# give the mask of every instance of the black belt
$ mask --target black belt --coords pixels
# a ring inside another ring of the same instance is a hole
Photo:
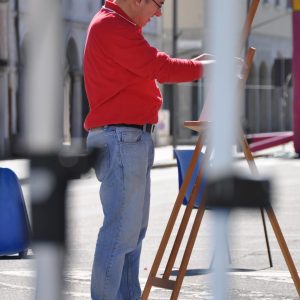
[[[140,129],[144,131],[145,132],[152,133],[154,131],[155,127],[155,125],[153,124],[146,124],[142,125],[134,124],[109,124],[109,125],[97,127],[89,129],[90,131],[101,130],[105,128],[107,126],[124,127],[131,127]]]
[[[153,132],[155,128],[155,124],[146,124],[142,125],[134,124],[111,124],[106,126],[126,127],[132,127],[140,129],[144,131],[145,132],[151,133]]]

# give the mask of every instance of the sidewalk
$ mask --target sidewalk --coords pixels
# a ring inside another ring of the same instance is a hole
[[[153,168],[163,168],[172,167],[176,166],[176,160],[173,155],[173,145],[155,147],[155,156]],[[260,151],[253,153],[254,157],[262,157],[285,158],[294,158],[295,154],[292,142],[279,146]],[[0,160],[0,167],[4,167],[12,169],[16,173],[18,177],[21,182],[28,179],[29,175],[29,159],[14,159],[12,160]],[[188,149],[194,149],[194,146],[182,146],[182,145],[177,148]],[[235,153],[236,158],[244,158],[243,153]]]
[[[28,179],[29,175],[29,173],[30,163],[28,159],[13,159],[9,160],[0,160],[0,167],[12,169],[17,175],[19,179],[21,182]],[[155,157],[154,164],[153,168],[163,168],[167,167],[176,166],[176,161],[173,156],[173,147],[171,146],[164,146],[162,147],[156,147],[155,152]]]

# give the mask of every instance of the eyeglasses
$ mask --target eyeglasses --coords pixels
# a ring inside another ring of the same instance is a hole
[[[162,9],[164,3],[161,3],[161,4],[157,2],[154,0],[152,0],[156,5],[159,9]]]

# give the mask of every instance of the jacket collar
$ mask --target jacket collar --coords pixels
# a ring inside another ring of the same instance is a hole
[[[139,27],[133,20],[133,19],[128,16],[116,3],[112,2],[112,0],[106,0],[104,5],[103,8],[106,8],[113,11],[125,19],[129,22],[138,27]]]

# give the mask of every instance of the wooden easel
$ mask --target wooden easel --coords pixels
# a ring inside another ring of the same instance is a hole
[[[186,227],[197,195],[197,192],[201,184],[203,176],[203,167],[204,163],[201,164],[191,195],[183,217],[169,258],[162,278],[157,277],[157,272],[167,245],[170,236],[172,231],[185,195],[203,145],[203,134],[198,139],[191,161],[174,206],[160,245],[153,264],[142,295],[142,300],[147,300],[152,286],[168,289],[173,291],[170,300],[176,300],[178,297],[187,268],[188,264],[205,210],[205,196],[201,201],[196,214],[190,234],[177,275],[176,280],[169,280]],[[270,205],[265,208],[270,222],[294,283],[299,296],[300,296],[300,280],[294,263],[274,212]],[[246,138],[241,134],[241,143],[245,157],[253,174],[258,174],[257,168],[252,154],[249,148]],[[185,121],[186,127],[195,129],[200,132],[207,128],[207,124],[204,124],[200,121]],[[211,149],[206,149],[205,156],[207,160],[211,153]]]
[[[203,177],[203,167],[205,164],[205,160],[209,159],[212,149],[206,148],[203,161],[199,169],[188,204],[186,207],[178,232],[162,278],[157,277],[157,272],[168,243],[170,236],[175,224],[183,199],[186,194],[187,188],[189,185],[204,143],[204,135],[210,123],[206,121],[186,121],[183,125],[202,134],[199,137],[190,163],[175,203],[164,233],[149,275],[142,295],[142,300],[147,300],[152,286],[168,289],[173,291],[170,300],[176,300],[179,294],[193,248],[205,210],[205,195],[202,199],[198,208],[182,260],[180,266],[176,280],[169,280],[190,216],[194,205],[198,190],[201,185]],[[298,274],[276,217],[271,205],[265,208],[274,232],[291,275],[298,293],[300,297],[300,280]],[[258,171],[252,154],[246,139],[241,128],[240,133],[240,142],[246,159],[252,174],[258,175]],[[260,0],[253,0],[244,27],[242,40],[244,41],[250,30],[251,24]],[[248,69],[244,68],[243,73],[243,79],[241,84],[245,84],[252,62],[255,51],[254,47],[247,50],[246,61]]]

